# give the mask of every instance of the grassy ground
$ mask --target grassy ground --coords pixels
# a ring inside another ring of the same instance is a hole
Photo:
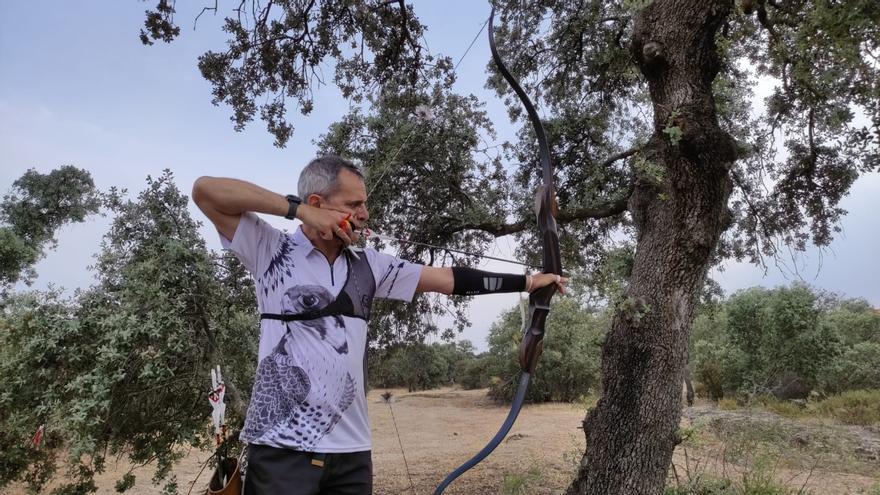
[[[788,417],[762,409],[744,409],[732,404],[700,403],[683,411],[682,426],[683,443],[675,450],[668,494],[679,495],[773,495],[791,493],[880,495],[880,425],[848,425],[834,418]],[[373,432],[376,495],[428,494],[445,475],[479,450],[500,426],[509,409],[488,400],[484,391],[439,390],[415,393],[395,389],[389,405],[379,396],[386,390],[374,390],[368,396]],[[555,494],[563,492],[575,470],[583,448],[583,433],[580,429],[586,406],[582,404],[546,404],[525,406],[510,435],[489,458],[457,481],[446,494]],[[186,494],[191,482],[196,479],[194,494],[207,483],[207,471],[196,477],[209,454],[192,450],[174,471],[182,494]],[[98,476],[99,494],[112,495],[115,481],[130,468],[125,462],[108,463],[108,471]],[[162,491],[149,483],[151,470],[142,469],[135,472],[138,479],[132,493],[154,495]],[[19,488],[11,488],[3,493],[25,493]]]

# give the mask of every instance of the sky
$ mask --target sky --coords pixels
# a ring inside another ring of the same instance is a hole
[[[45,173],[67,163],[90,171],[99,189],[118,186],[135,194],[144,188],[146,176],[159,176],[165,168],[172,169],[179,188],[186,193],[199,175],[227,176],[247,180],[284,194],[294,192],[299,171],[316,154],[315,140],[347,112],[348,104],[332,85],[316,93],[315,110],[309,117],[293,116],[294,136],[286,148],[279,150],[259,119],[241,133],[233,131],[228,107],[211,105],[211,88],[197,70],[197,57],[209,49],[219,50],[225,46],[221,15],[203,14],[195,31],[192,22],[203,6],[214,2],[178,2],[177,17],[183,33],[172,43],[143,47],[138,38],[146,9],[156,3],[128,0],[76,2],[0,0],[3,14],[0,18],[0,194],[6,194],[15,180],[31,167]],[[756,285],[771,287],[798,280],[849,297],[862,297],[880,308],[880,262],[877,258],[880,239],[877,212],[880,195],[880,175],[861,177],[841,205],[850,212],[842,222],[843,231],[828,249],[808,251],[786,267],[769,266],[766,270],[746,263],[728,263],[711,274],[728,293]],[[68,289],[89,286],[93,277],[88,269],[111,219],[93,216],[88,222],[60,229],[58,247],[36,266],[39,275],[33,287],[40,290],[51,284]],[[442,53],[459,61],[489,14],[488,2],[459,1],[415,2],[415,12],[428,27],[425,38],[432,54]],[[483,88],[490,54],[484,31],[458,67],[457,92],[475,94],[483,101],[501,139],[513,139],[515,131],[499,98]],[[462,336],[485,351],[487,330],[500,312],[518,302],[516,293],[476,297],[469,310],[472,325]],[[514,241],[502,237],[491,250],[495,255],[510,256]],[[207,224],[201,228],[210,248],[221,249],[216,233]],[[488,261],[481,268],[497,271],[520,272],[519,267]],[[291,225],[281,218],[267,218],[275,226],[289,229]],[[195,206],[191,205],[193,217],[207,222]]]

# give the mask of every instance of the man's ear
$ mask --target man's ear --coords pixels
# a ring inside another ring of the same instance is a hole
[[[311,194],[305,200],[306,204],[313,207],[320,208],[324,202],[323,198],[317,194]]]

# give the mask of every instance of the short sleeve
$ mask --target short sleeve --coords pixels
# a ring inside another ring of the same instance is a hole
[[[245,212],[241,216],[236,230],[231,241],[218,232],[222,247],[233,252],[251,274],[258,274],[265,271],[275,251],[282,233],[251,212]]]
[[[362,252],[367,255],[369,263],[376,278],[376,288],[375,297],[405,301],[412,301],[420,278],[423,266],[400,259],[385,253],[378,252],[372,249],[367,249]]]

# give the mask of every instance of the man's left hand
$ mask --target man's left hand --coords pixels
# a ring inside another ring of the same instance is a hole
[[[566,277],[551,273],[541,273],[528,276],[530,277],[531,283],[527,282],[527,289],[529,293],[533,292],[536,290],[551,284],[556,284],[556,289],[562,294],[564,294],[567,285],[570,280]]]

